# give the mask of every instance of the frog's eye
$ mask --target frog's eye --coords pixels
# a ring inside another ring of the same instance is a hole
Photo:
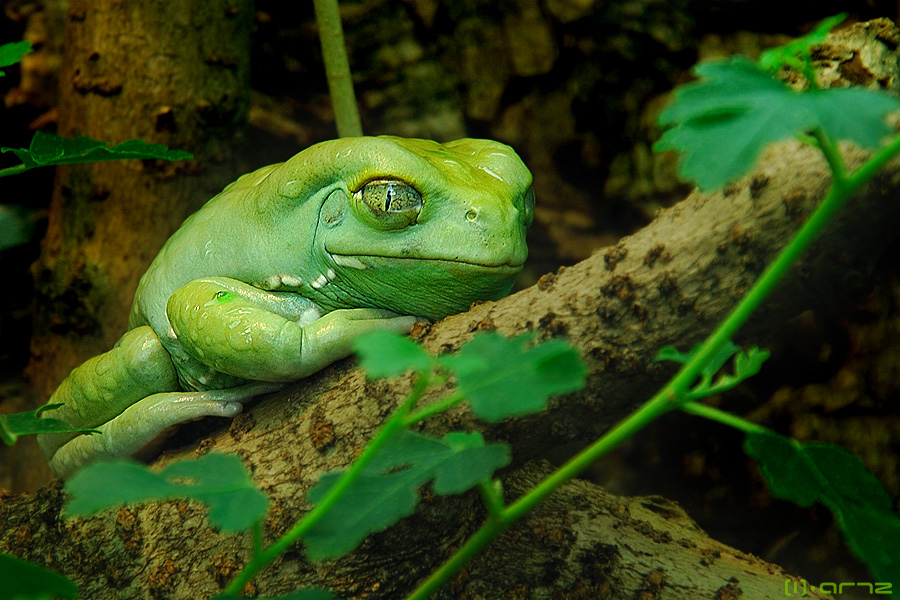
[[[368,216],[367,220],[373,225],[382,229],[400,229],[415,223],[423,205],[422,198],[418,191],[409,185],[399,180],[375,180],[367,183],[354,194],[354,198],[368,210],[360,211]]]
[[[526,228],[530,227],[534,220],[535,200],[535,194],[533,188],[530,186],[524,195],[523,199],[524,205],[524,221]]]

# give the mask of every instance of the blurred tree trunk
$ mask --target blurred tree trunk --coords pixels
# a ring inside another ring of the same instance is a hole
[[[59,133],[68,137],[87,136],[113,144],[136,138],[194,152],[194,160],[176,162],[131,160],[70,166],[57,171],[47,233],[39,260],[35,263],[36,311],[31,362],[26,372],[32,385],[32,405],[42,404],[71,369],[91,356],[108,350],[125,330],[132,297],[141,274],[167,238],[185,218],[236,176],[230,147],[246,121],[250,97],[249,62],[253,8],[251,0],[207,0],[128,2],[109,0],[72,0],[68,5],[65,50],[60,78]],[[22,441],[8,466],[18,472],[13,475],[16,489],[32,489],[50,476],[31,439]]]

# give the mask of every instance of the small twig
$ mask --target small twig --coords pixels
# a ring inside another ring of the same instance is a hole
[[[339,137],[353,137],[362,135],[362,128],[357,104],[353,88],[349,62],[346,50],[337,0],[315,0],[315,10],[327,79]]]

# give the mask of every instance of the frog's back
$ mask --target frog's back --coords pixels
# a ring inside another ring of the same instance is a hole
[[[252,237],[252,210],[248,199],[255,195],[260,186],[283,162],[263,167],[238,178],[186,219],[179,229],[167,240],[139,282],[129,318],[129,329],[149,323],[159,334],[168,297],[187,282],[202,277],[227,275],[241,262],[246,263],[248,236]]]

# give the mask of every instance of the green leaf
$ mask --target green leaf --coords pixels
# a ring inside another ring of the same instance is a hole
[[[701,369],[699,379],[685,395],[683,400],[688,402],[694,401],[732,389],[744,380],[758,373],[763,364],[770,354],[769,350],[761,350],[757,347],[752,347],[744,351],[728,340],[719,350]],[[699,349],[699,345],[695,345],[689,353],[683,353],[671,346],[663,347],[655,357],[656,361],[672,361],[683,365],[691,361]],[[732,359],[733,375],[726,372],[719,373],[729,359]],[[718,372],[719,376],[714,381],[713,379]]]
[[[701,374],[707,377],[711,377],[722,368],[731,357],[741,349],[728,339],[718,351],[701,369]],[[682,353],[672,346],[663,347],[657,354],[654,360],[658,362],[667,361],[672,361],[683,365],[688,363],[696,353],[700,346],[698,343],[687,353]]]
[[[758,462],[773,494],[779,498],[791,501],[803,506],[809,506],[817,501],[823,503],[833,514],[850,548],[858,558],[867,565],[875,580],[900,585],[900,516],[892,510],[892,499],[879,482],[865,467],[858,457],[838,446],[818,443],[803,444],[789,438],[769,432],[765,433],[749,433],[745,439],[745,451]]]
[[[805,35],[795,39],[784,45],[765,50],[760,54],[759,63],[763,68],[772,73],[777,73],[784,66],[802,69],[810,62],[810,53],[813,47],[824,43],[829,32],[846,19],[848,13],[842,13],[824,19],[811,31]]]
[[[26,169],[54,165],[129,159],[142,159],[179,160],[191,158],[193,154],[180,150],[173,150],[159,144],[150,144],[140,140],[130,140],[109,148],[106,143],[98,141],[86,136],[72,139],[38,131],[33,136],[29,149],[0,148],[2,152],[13,152],[24,164]]]
[[[655,150],[675,150],[682,153],[681,175],[706,189],[717,188],[749,172],[765,146],[821,127],[824,133],[833,140],[848,139],[864,147],[877,147],[891,131],[886,122],[887,114],[900,108],[898,100],[884,93],[859,88],[795,91],[772,77],[753,61],[743,57],[733,57],[726,60],[703,63],[694,69],[701,80],[681,87],[676,91],[674,102],[661,113],[658,120],[661,126],[671,126],[656,144]]]
[[[665,346],[659,350],[654,360],[657,362],[670,361],[685,365],[690,359],[692,355],[696,350],[698,346],[696,344],[689,353],[680,352],[675,346]]]
[[[0,600],[7,600],[48,599],[52,597],[75,598],[79,595],[77,586],[67,578],[43,567],[0,552]]]
[[[735,355],[734,360],[735,373],[734,378],[737,383],[757,374],[761,370],[763,363],[767,360],[770,355],[770,350],[762,350],[757,347],[752,347],[745,351],[742,351]]]
[[[0,45],[0,69],[20,62],[22,56],[32,51],[32,43],[29,41],[19,41]],[[0,70],[0,77],[5,76],[2,70]]]
[[[414,479],[408,471],[400,474],[378,476],[365,474],[359,476],[325,516],[312,527],[303,538],[309,560],[316,561],[339,557],[354,549],[367,535],[383,530],[401,519],[413,513],[419,499]],[[339,480],[341,473],[326,473],[309,493],[308,500],[317,504]]]
[[[381,531],[414,512],[420,498],[418,489],[432,479],[434,493],[445,495],[461,493],[490,478],[496,469],[508,464],[510,460],[509,448],[504,444],[486,444],[479,433],[450,433],[440,440],[408,431],[402,431],[388,441],[326,515],[311,528],[303,538],[310,560],[321,560],[338,557],[352,550],[369,534]],[[320,503],[342,476],[343,472],[332,472],[324,475],[308,495],[309,502]]]
[[[495,333],[485,333],[475,337],[455,354],[438,359],[443,366],[456,373],[459,387],[468,400],[474,413],[488,422],[496,422],[508,417],[522,416],[543,410],[550,396],[568,393],[581,389],[585,385],[586,371],[577,352],[562,340],[554,340],[528,348],[528,336],[509,339]]]
[[[107,462],[92,464],[77,472],[65,485],[70,497],[65,510],[66,517],[89,516],[108,508],[125,504],[186,498],[200,501],[209,505],[209,523],[225,532],[244,531],[264,518],[269,500],[254,485],[238,456],[211,453],[196,460],[186,460],[174,463],[157,473],[140,464],[128,461]]]
[[[422,347],[404,335],[387,331],[374,331],[356,339],[353,344],[354,350],[360,358],[360,365],[371,378],[390,377],[399,376],[411,369],[420,372],[430,370],[435,362]]]
[[[19,436],[55,433],[69,433],[96,434],[101,432],[92,429],[76,428],[61,420],[52,418],[41,418],[40,413],[55,409],[63,405],[62,404],[48,404],[31,411],[8,414],[0,414],[0,438],[8,445],[13,445]]]
[[[451,432],[439,440],[405,430],[392,438],[370,464],[366,472],[381,473],[406,465],[421,471],[424,482],[434,477],[433,492],[442,495],[460,494],[490,478],[497,469],[509,463],[510,457],[508,445],[496,443],[487,445],[479,432]]]

